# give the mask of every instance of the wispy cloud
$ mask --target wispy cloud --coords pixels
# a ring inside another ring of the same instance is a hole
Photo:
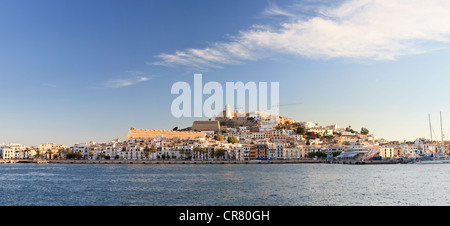
[[[110,88],[120,88],[133,85],[153,79],[156,76],[150,75],[147,74],[147,73],[135,71],[127,71],[128,75],[127,78],[121,78],[113,79],[106,81],[103,85],[103,87]]]
[[[293,7],[286,10],[272,3],[262,14],[272,16],[285,16],[286,20],[276,26],[255,26],[230,37],[229,42],[216,42],[204,48],[178,50],[173,53],[162,53],[156,56],[157,61],[147,63],[152,65],[173,66],[187,66],[202,70],[221,67],[231,64],[240,64],[250,61],[258,60],[280,54],[286,54],[319,59],[344,58],[379,60],[393,60],[404,55],[419,54],[450,47],[450,1],[444,0],[346,0],[337,5],[314,5],[312,16],[305,17],[299,7]]]
[[[54,88],[57,88],[58,86],[58,85],[50,83],[42,83],[42,86]]]
[[[264,10],[262,14],[266,16],[279,16],[292,17],[296,17],[298,16],[294,13],[292,13],[288,10],[281,9],[278,5],[272,3]]]

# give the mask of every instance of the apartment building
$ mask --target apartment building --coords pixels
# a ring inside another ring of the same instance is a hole
[[[24,158],[24,151],[27,148],[19,144],[9,144],[7,145],[1,145],[0,148],[0,155],[2,159],[20,159]]]
[[[268,145],[266,144],[255,144],[250,147],[250,160],[265,160],[269,159],[269,154]]]
[[[386,146],[384,147],[380,147],[380,151],[379,156],[381,156],[383,158],[393,158],[400,157],[402,156],[401,149],[395,146]]]

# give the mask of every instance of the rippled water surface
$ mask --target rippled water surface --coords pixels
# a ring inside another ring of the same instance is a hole
[[[420,165],[347,165],[313,164],[259,164],[181,165],[124,165],[50,164],[0,164],[0,205],[5,206],[59,205],[70,206],[88,205],[103,206],[107,205],[122,206],[136,205],[145,206],[201,205],[252,206],[257,205],[268,206],[300,206],[393,205],[450,205],[450,164]]]

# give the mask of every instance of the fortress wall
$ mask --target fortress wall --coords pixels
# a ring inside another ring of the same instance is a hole
[[[220,126],[219,121],[212,120],[214,121],[194,121],[192,127],[193,130],[202,131],[213,131],[217,132],[220,131]]]
[[[134,127],[129,130],[126,140],[130,139],[131,137],[136,138],[150,138],[160,136],[160,135],[169,138],[177,137],[182,139],[191,138],[196,138],[200,137],[202,138],[206,136],[206,134],[202,132],[186,131],[180,131],[160,130],[150,130],[134,129]]]

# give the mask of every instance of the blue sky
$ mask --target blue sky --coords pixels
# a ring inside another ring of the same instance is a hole
[[[145,129],[171,129],[176,126],[186,127],[199,118],[174,118],[169,109],[175,96],[170,93],[171,86],[179,80],[193,84],[193,73],[203,73],[203,81],[232,82],[280,82],[280,114],[301,121],[317,122],[322,125],[339,124],[342,128],[349,125],[358,130],[364,126],[377,136],[392,140],[413,140],[418,137],[429,137],[428,116],[430,112],[435,133],[440,136],[439,111],[443,116],[444,132],[448,137],[450,130],[449,88],[450,60],[450,4],[445,1],[336,1],[286,0],[280,1],[242,0],[213,1],[203,0],[181,1],[177,0],[135,1],[3,0],[0,9],[0,78],[1,84],[0,143],[15,142],[30,145],[52,142],[68,145],[89,141],[106,142],[114,138],[124,139],[130,126]]]

